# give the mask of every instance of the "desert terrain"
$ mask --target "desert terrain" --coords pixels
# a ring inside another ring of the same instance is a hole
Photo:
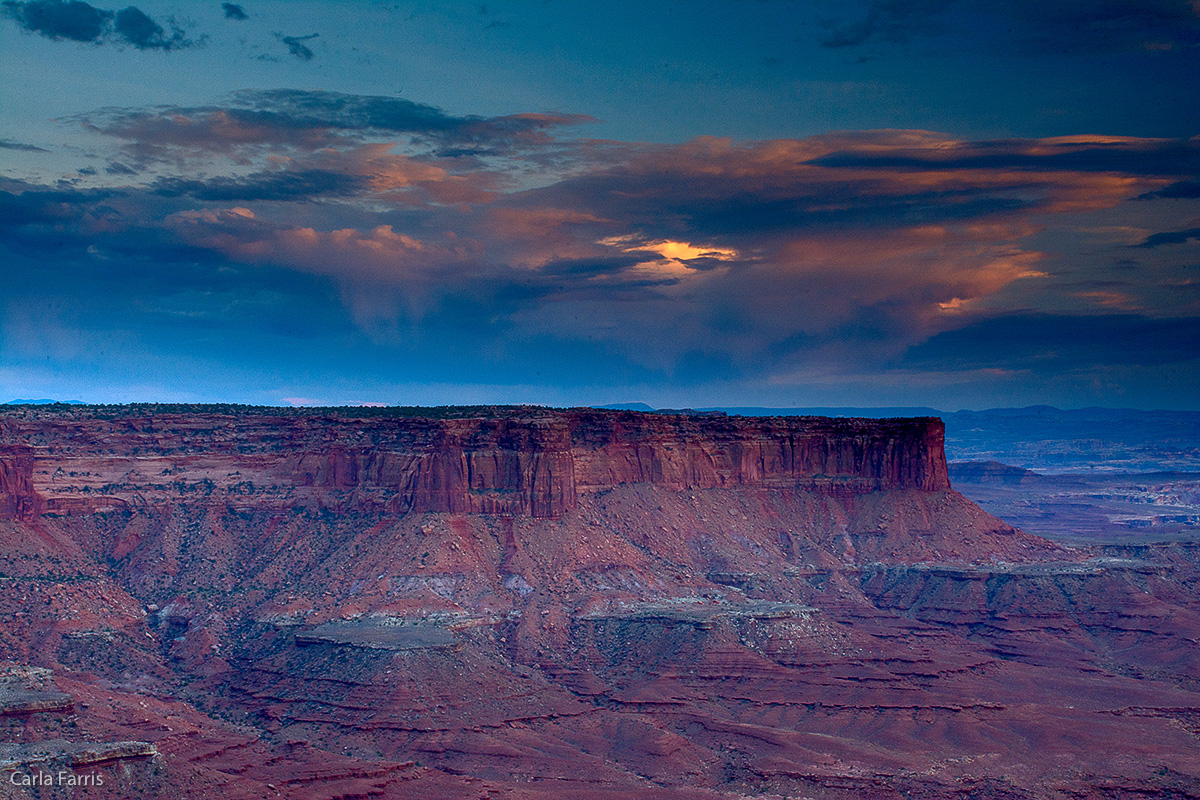
[[[1183,798],[1200,796],[1200,551],[1188,530],[1197,501],[1191,476],[1157,479],[1050,477],[996,462],[947,463],[942,420],[705,416],[535,407],[293,410],[214,406],[11,406],[0,413],[0,794],[13,797],[580,798]],[[1098,530],[1056,528],[1048,498],[1068,506],[1085,496]],[[94,785],[19,786],[14,778],[63,770]]]

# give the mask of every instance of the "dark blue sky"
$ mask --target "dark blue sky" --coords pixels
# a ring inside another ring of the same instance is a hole
[[[656,405],[924,405],[947,408],[1035,404],[1200,408],[1200,4],[1186,0],[1017,1],[1001,4],[954,0],[651,2],[144,2],[128,7],[61,0],[5,0],[0,18],[0,398],[45,396],[96,401],[213,400],[262,403],[647,402]]]

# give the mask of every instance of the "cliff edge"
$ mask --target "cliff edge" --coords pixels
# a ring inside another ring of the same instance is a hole
[[[76,407],[65,411],[28,409],[6,414],[0,429],[1,513],[33,513],[44,500],[50,510],[63,512],[148,499],[192,482],[237,483],[250,491],[344,498],[350,492],[359,505],[381,505],[391,511],[475,513],[554,518],[578,506],[578,496],[628,483],[646,483],[672,490],[747,487],[791,487],[845,495],[884,490],[940,491],[949,488],[942,422],[935,418],[878,420],[807,417],[743,418],[653,414],[585,409],[497,408],[470,415],[464,409],[430,410],[430,416],[308,412],[266,413],[259,411],[216,413],[176,408],[144,414],[129,406],[116,413],[104,408]]]

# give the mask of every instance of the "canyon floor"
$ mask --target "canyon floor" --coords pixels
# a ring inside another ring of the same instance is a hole
[[[1200,798],[1200,538],[1184,510],[1197,502],[1191,477],[1045,476],[990,461],[946,465],[940,421],[701,418],[616,411],[501,409],[267,411],[263,409],[134,406],[0,409],[0,797],[317,798],[822,798]],[[59,775],[99,778],[101,785],[72,786]],[[54,785],[17,786],[33,775],[52,776]]]

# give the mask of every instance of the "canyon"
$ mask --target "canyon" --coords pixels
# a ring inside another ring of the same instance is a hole
[[[1149,544],[1052,540],[1018,529],[983,510],[952,487],[942,420],[729,416],[529,407],[287,409],[137,405],[12,407],[0,411],[0,797],[131,797],[664,798],[1200,798],[1200,548],[1187,537]],[[21,788],[8,777],[37,770],[103,777],[102,785]],[[958,470],[967,483],[1022,481],[1023,473],[986,465]]]

